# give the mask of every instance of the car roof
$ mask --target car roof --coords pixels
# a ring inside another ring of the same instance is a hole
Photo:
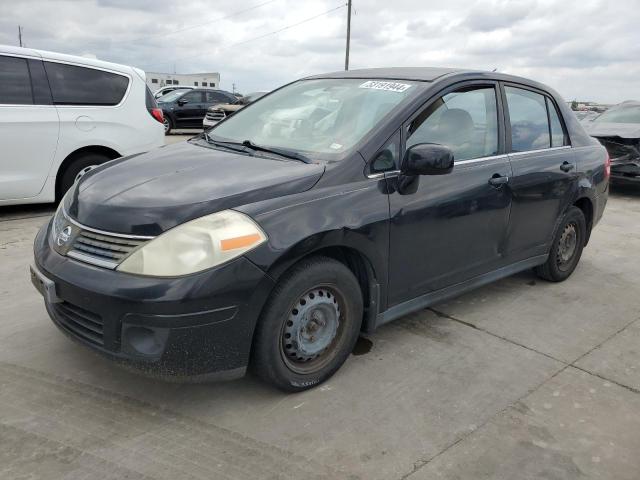
[[[137,68],[129,66],[86,57],[65,54],[22,47],[18,47],[6,45],[0,45],[0,54],[5,54],[29,57],[41,58],[44,60],[49,60],[81,65],[103,69],[127,74],[131,74],[133,69],[143,80],[146,74],[141,70]]]
[[[464,80],[477,78],[480,79],[504,81],[527,85],[547,91],[552,90],[548,87],[537,82],[523,77],[497,72],[492,72],[481,70],[468,69],[444,67],[390,67],[386,68],[372,68],[333,72],[306,77],[305,79],[340,78],[392,80],[399,80],[425,82],[434,82],[445,78],[452,81],[459,79]]]
[[[468,70],[453,68],[429,67],[391,67],[389,68],[372,68],[343,71],[329,73],[311,76],[306,78],[359,78],[374,79],[405,80],[431,82],[441,77],[455,73],[472,72]]]

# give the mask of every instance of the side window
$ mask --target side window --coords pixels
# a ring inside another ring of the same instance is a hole
[[[203,92],[190,92],[180,97],[181,100],[185,100],[190,103],[193,104],[202,103],[203,101]]]
[[[406,148],[419,143],[434,143],[448,146],[453,151],[455,161],[471,159],[494,155],[498,154],[498,119],[495,87],[474,87],[467,88],[444,95],[435,101],[413,120],[408,129],[407,136]]]
[[[52,93],[54,105],[117,105],[123,98],[128,86],[129,79],[125,76],[95,69],[76,66],[52,62],[44,62]]]
[[[505,91],[507,100],[511,129],[512,151],[517,152],[545,149],[550,147],[549,124],[547,114],[546,99],[543,95],[527,90],[506,86]]]
[[[546,98],[547,106],[549,114],[550,123],[551,141],[551,147],[560,147],[564,146],[569,145],[568,138],[563,128],[559,115],[555,106],[552,101],[548,98]]]
[[[14,104],[29,105],[34,103],[29,72],[26,59],[6,56],[0,56],[0,104]]]
[[[223,94],[217,93],[219,92],[213,92],[210,91],[206,92],[206,99],[207,103],[228,103],[229,99]]]
[[[386,144],[386,145],[377,152],[370,163],[369,171],[373,174],[397,169],[399,164],[400,138],[400,132],[398,131]]]

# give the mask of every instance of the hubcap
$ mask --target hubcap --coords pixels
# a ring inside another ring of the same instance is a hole
[[[167,118],[165,117],[163,120],[163,121],[165,132],[169,130],[170,126],[170,124]]]
[[[330,288],[318,287],[307,292],[299,299],[290,311],[283,330],[282,339],[283,353],[288,362],[299,364],[309,362],[319,358],[329,349],[337,335],[340,325],[340,306],[334,292]]]
[[[576,224],[571,223],[566,225],[559,240],[557,251],[557,261],[560,266],[564,266],[571,261],[576,251],[578,238]]]
[[[92,165],[88,166],[79,171],[74,180],[74,182],[76,182],[83,176],[88,172],[97,166],[98,165]]]

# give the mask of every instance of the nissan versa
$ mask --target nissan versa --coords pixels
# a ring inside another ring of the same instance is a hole
[[[329,378],[346,361],[361,331],[369,332],[391,320],[492,281],[532,267],[546,281],[563,281],[573,272],[594,226],[603,214],[608,194],[609,161],[604,147],[587,135],[559,95],[539,83],[503,74],[428,68],[396,68],[342,72],[304,78],[270,93],[192,140],[140,155],[111,161],[86,173],[65,196],[54,217],[36,236],[32,278],[54,323],[71,338],[126,365],[161,377],[232,378],[243,375],[248,366],[265,380],[287,391],[305,390]]]

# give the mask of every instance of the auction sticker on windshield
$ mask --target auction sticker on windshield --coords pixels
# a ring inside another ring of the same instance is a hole
[[[403,83],[382,81],[367,81],[359,86],[359,88],[363,88],[381,90],[399,92],[403,92],[407,90],[412,85]]]

